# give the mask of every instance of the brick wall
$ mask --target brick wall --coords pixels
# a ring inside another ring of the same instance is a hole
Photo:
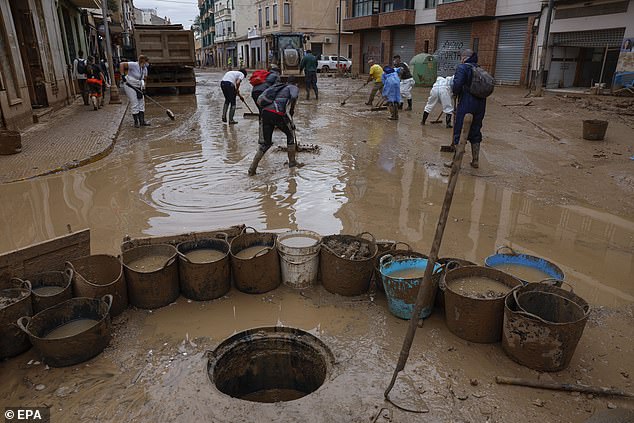
[[[389,27],[407,25],[414,25],[415,21],[416,11],[414,10],[404,9],[390,12],[382,13],[378,15],[378,25],[381,27]]]
[[[495,68],[495,62],[497,47],[499,25],[499,21],[495,20],[487,20],[485,21],[477,21],[472,23],[472,46],[476,38],[479,38],[478,47],[479,64],[493,75]]]
[[[415,28],[415,51],[418,53],[433,53],[436,48],[436,36],[437,32],[436,25],[432,24],[427,24],[425,25],[417,25]],[[428,41],[429,47],[429,51],[425,51],[425,41]]]
[[[521,73],[521,79],[520,84],[524,86],[528,86],[529,82],[529,76],[527,72],[528,65],[531,58],[531,50],[530,52],[531,44],[531,40],[535,37],[533,34],[533,26],[537,17],[535,16],[528,17],[527,33],[524,48],[524,58],[523,65]]]
[[[448,20],[456,20],[470,18],[487,17],[487,16],[491,17],[495,16],[497,0],[465,0],[457,2],[438,4],[436,11],[436,19],[441,21]]]
[[[381,43],[382,47],[381,64],[383,66],[391,63],[392,53],[392,30],[381,30]]]

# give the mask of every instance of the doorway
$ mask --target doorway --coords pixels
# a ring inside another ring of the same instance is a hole
[[[323,44],[321,43],[315,43],[311,42],[311,50],[313,55],[320,59],[322,54],[323,54]]]
[[[33,15],[28,6],[28,2],[21,0],[10,0],[10,6],[19,46],[21,58],[28,87],[32,108],[42,108],[48,106],[45,82],[45,73],[41,61],[33,19]]]

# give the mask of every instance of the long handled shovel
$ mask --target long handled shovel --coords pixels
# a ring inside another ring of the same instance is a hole
[[[367,86],[368,82],[367,82],[355,90],[346,97],[340,104],[343,106],[347,103],[345,102],[350,99],[353,95],[357,93],[362,89]]]
[[[135,91],[142,94],[143,95],[161,108],[165,110],[167,115],[171,120],[175,120],[175,114],[169,109],[159,103],[148,95],[143,92],[139,89],[131,85],[126,82],[126,85],[131,88]]]
[[[245,105],[249,111],[248,114],[246,111],[243,115],[243,117],[259,117],[259,113],[254,113],[253,111],[245,100],[241,98],[241,100]]]
[[[386,400],[390,401],[389,396],[398,376],[399,372],[403,370],[407,362],[418,324],[420,314],[424,303],[429,300],[433,293],[432,278],[432,273],[435,265],[438,259],[438,255],[454,193],[461,167],[465,146],[473,118],[473,114],[466,114],[460,140],[455,154],[446,192],[429,257],[425,271],[423,281],[419,289],[412,315],[395,370],[392,377],[391,381],[384,394]]]

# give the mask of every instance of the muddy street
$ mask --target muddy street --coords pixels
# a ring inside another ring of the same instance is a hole
[[[498,344],[473,344],[448,332],[443,311],[437,308],[418,330],[408,365],[394,391],[395,402],[429,410],[423,416],[396,409],[382,399],[398,356],[408,323],[389,314],[384,294],[376,292],[350,298],[330,294],[319,286],[300,292],[284,287],[256,296],[232,290],[217,301],[195,302],[182,297],[167,307],[151,311],[130,308],[115,319],[112,344],[101,355],[83,364],[66,368],[45,368],[33,350],[0,364],[0,405],[50,405],[54,421],[89,421],[338,422],[389,421],[386,416],[372,420],[387,406],[393,421],[474,422],[546,421],[581,422],[609,406],[633,409],[631,400],[495,385],[495,375],[619,387],[631,391],[634,364],[634,188],[632,122],[614,117],[610,108],[592,108],[575,100],[547,96],[522,107],[524,90],[499,87],[490,102],[484,124],[480,170],[468,168],[460,175],[440,256],[461,258],[481,264],[501,246],[549,259],[564,271],[567,281],[594,309],[571,365],[564,372],[541,374],[510,361]],[[345,94],[360,86],[362,81],[320,77],[320,100],[304,101],[302,91],[295,118],[299,144],[317,144],[320,151],[298,153],[304,168],[288,170],[286,153],[276,150],[286,142],[280,131],[253,178],[246,173],[257,146],[258,120],[241,117],[248,110],[238,102],[237,125],[222,125],[221,72],[199,72],[196,96],[160,96],[158,100],[177,115],[172,122],[161,109],[149,103],[146,116],[153,126],[135,130],[129,115],[124,118],[113,151],[105,158],[80,168],[0,186],[1,253],[90,227],[92,253],[119,254],[122,237],[160,236],[245,224],[266,232],[305,229],[324,235],[370,232],[378,239],[400,240],[425,254],[429,252],[447,183],[442,164],[451,157],[438,151],[451,137],[444,125],[419,125],[428,89],[414,88],[414,112],[403,112],[398,123],[387,121],[387,112],[370,112],[363,105],[367,93],[363,90],[341,106]],[[323,341],[334,354],[334,367],[319,390],[297,401],[263,404],[234,399],[215,390],[207,376],[207,353],[234,333],[262,326],[288,326],[306,330]],[[580,119],[612,116],[606,142],[594,143],[580,139]]]

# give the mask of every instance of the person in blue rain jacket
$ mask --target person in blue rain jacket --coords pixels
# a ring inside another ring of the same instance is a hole
[[[398,120],[398,107],[401,102],[400,83],[400,78],[398,72],[400,68],[395,69],[389,66],[385,66],[382,78],[383,84],[383,89],[382,94],[388,103],[388,108],[390,112],[390,120]]]

